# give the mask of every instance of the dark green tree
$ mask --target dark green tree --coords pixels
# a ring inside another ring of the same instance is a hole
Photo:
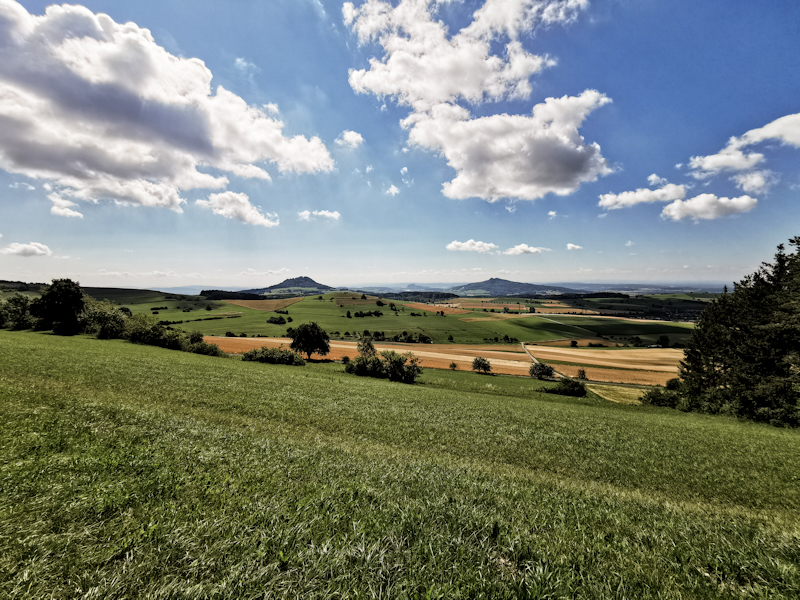
[[[303,323],[296,328],[290,329],[287,333],[292,339],[290,346],[291,349],[307,355],[307,359],[310,360],[311,354],[315,353],[323,356],[328,354],[330,349],[328,334],[315,322]]]
[[[551,365],[547,365],[539,362],[535,363],[532,363],[529,369],[529,375],[537,379],[551,378],[554,377],[554,369]]]
[[[15,294],[9,297],[4,307],[5,317],[5,323],[13,329],[26,329],[31,327],[33,322],[30,312],[30,298],[16,292]]]
[[[45,289],[40,297],[32,302],[30,308],[31,314],[39,320],[38,326],[43,329],[52,329],[57,335],[74,335],[80,331],[80,323],[79,318],[85,307],[84,295],[78,283],[68,279],[53,279],[51,285]]]
[[[483,357],[476,357],[472,363],[472,370],[484,374],[489,374],[491,371],[491,365],[489,360]]]
[[[799,395],[797,390],[800,349],[800,260],[797,253],[800,237],[790,241],[796,252],[788,255],[781,244],[778,248],[774,264],[764,263],[758,270],[735,285],[732,293],[727,291],[709,303],[703,312],[688,342],[680,370],[681,380],[679,409],[732,414],[745,418],[787,425],[800,425]]]

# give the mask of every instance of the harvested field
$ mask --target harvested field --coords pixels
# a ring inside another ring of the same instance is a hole
[[[224,300],[224,302],[245,308],[262,311],[271,312],[269,311],[281,310],[297,302],[301,301],[304,297],[294,297],[294,298],[263,300]]]
[[[507,307],[511,310],[516,310],[520,307],[525,307],[525,303],[505,303],[483,302],[477,302],[473,300],[471,301],[465,301],[461,302],[462,308],[476,309],[481,310],[485,308],[488,310],[493,308],[496,310],[501,310],[505,307]]]
[[[665,385],[668,380],[677,376],[677,372],[673,373],[668,373],[640,370],[611,369],[603,368],[594,368],[577,365],[566,365],[558,364],[553,366],[556,372],[576,379],[579,369],[583,368],[589,381],[635,384],[644,385]]]
[[[642,403],[639,400],[645,389],[633,387],[602,385],[587,385],[586,388],[593,392],[599,396],[609,401],[621,404],[629,404],[638,405]]]
[[[402,354],[410,351],[421,360],[421,366],[426,368],[449,369],[450,362],[455,362],[460,370],[471,370],[472,361],[477,355],[487,358],[491,364],[493,373],[519,375],[527,375],[531,362],[529,357],[519,347],[519,352],[508,352],[498,351],[496,346],[490,350],[485,347],[471,347],[463,345],[449,345],[386,343],[375,343],[377,351],[392,350]],[[225,353],[243,353],[249,350],[266,346],[278,347],[282,345],[288,347],[291,342],[290,338],[235,338],[206,336],[205,342],[217,344]],[[344,356],[357,357],[357,342],[331,341],[330,346],[330,353],[324,357],[312,355],[313,359],[341,360]]]
[[[565,307],[546,306],[540,307],[535,307],[536,313],[543,314],[560,314],[583,315],[598,315],[603,313],[592,310],[580,309],[564,306]]]
[[[538,359],[546,361],[550,360],[574,363],[578,365],[591,365],[623,369],[637,369],[670,373],[674,376],[678,373],[679,362],[683,357],[683,351],[675,349],[594,349],[572,348],[544,347],[536,345],[527,345],[529,352]]]
[[[505,320],[522,318],[535,317],[534,313],[513,314],[507,313],[489,313],[488,315],[477,317],[470,317],[459,319],[461,321],[469,323],[474,322],[487,322]]]
[[[572,340],[575,340],[581,346],[588,346],[589,343],[602,343],[607,345],[610,347],[617,347],[617,344],[604,340],[600,340],[596,337],[586,338],[564,338],[555,340],[537,341],[534,346],[563,347],[571,347]]]
[[[418,303],[404,303],[404,306],[414,309],[433,313],[440,312],[444,312],[445,315],[452,314],[471,314],[472,311],[465,310],[462,308],[456,308]]]

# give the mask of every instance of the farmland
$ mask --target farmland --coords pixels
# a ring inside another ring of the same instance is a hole
[[[7,597],[476,597],[796,598],[800,593],[800,490],[795,467],[800,445],[798,432],[723,418],[607,401],[591,394],[583,400],[541,393],[550,384],[529,379],[430,370],[413,386],[348,376],[333,362],[285,368],[79,337],[65,338],[39,333],[0,331],[0,532],[0,595]]]

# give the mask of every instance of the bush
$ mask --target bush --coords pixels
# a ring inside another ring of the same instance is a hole
[[[451,362],[449,366],[450,369],[454,371],[458,369],[458,367],[457,363],[453,362]]]
[[[578,372],[577,378],[580,380],[588,380],[585,369],[579,369]]]
[[[265,346],[259,349],[253,349],[243,354],[242,361],[251,361],[272,364],[278,364],[294,366],[303,366],[307,363],[300,355],[291,350],[283,348],[273,348]]]
[[[79,319],[80,327],[85,333],[93,334],[99,339],[118,339],[124,336],[126,328],[126,320],[131,316],[109,301],[98,301],[87,297],[84,309]]]
[[[541,380],[546,378],[550,378],[554,377],[554,369],[552,366],[544,364],[539,362],[531,364],[529,371],[530,376]]]
[[[192,353],[217,357],[222,357],[224,354],[217,344],[212,344],[201,341],[200,342],[190,343],[187,350]]]
[[[189,336],[189,340],[191,344],[197,344],[201,342],[203,342],[203,333],[202,333],[198,331],[193,331],[188,334]]]
[[[576,397],[582,397],[586,396],[586,391],[585,387],[581,382],[568,378],[562,378],[555,387],[544,390],[548,393]]]
[[[287,321],[283,316],[279,316],[277,317],[271,317],[267,319],[267,323],[279,325],[283,325],[287,323]]]
[[[657,386],[650,389],[639,398],[640,402],[654,406],[673,408],[677,407],[681,397],[674,391]]]
[[[234,333],[229,331],[225,333],[225,337],[239,337]]]
[[[480,357],[476,357],[473,361],[472,366],[472,370],[484,374],[489,374],[491,371],[491,365],[487,358]]]

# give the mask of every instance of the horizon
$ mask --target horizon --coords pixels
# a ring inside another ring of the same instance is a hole
[[[741,3],[733,12],[724,0],[622,3],[484,0],[278,0],[269,3],[247,0],[222,9],[210,0],[108,4],[99,0],[57,6],[41,0],[0,0],[0,74],[0,116],[6,124],[0,142],[0,279],[34,282],[69,277],[88,287],[154,289],[214,285],[221,289],[256,289],[305,275],[332,287],[442,286],[497,278],[526,283],[730,285],[754,271],[792,237],[800,216],[800,118],[795,95],[800,86],[800,50],[793,27],[800,19],[800,4],[786,0],[767,4]]]

